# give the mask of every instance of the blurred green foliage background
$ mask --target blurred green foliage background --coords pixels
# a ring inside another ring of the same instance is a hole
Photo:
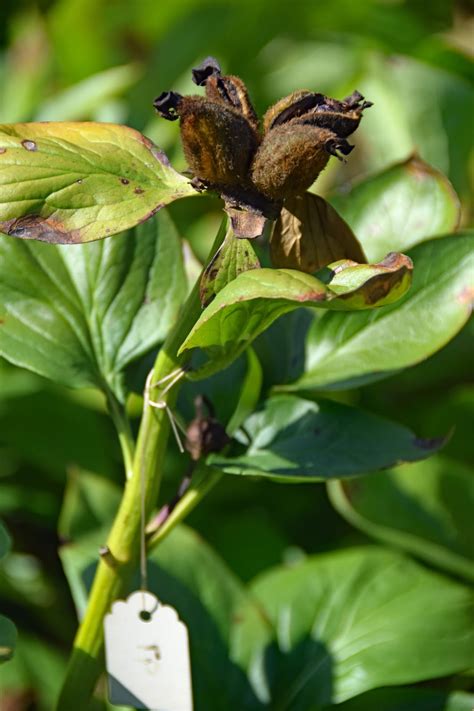
[[[448,175],[463,203],[463,225],[471,221],[474,162],[472,144],[474,106],[472,53],[474,18],[469,2],[406,0],[293,0],[177,0],[173,2],[114,0],[3,0],[0,9],[0,121],[89,120],[125,123],[142,131],[166,151],[178,171],[185,168],[176,124],[159,120],[152,111],[152,99],[165,89],[194,94],[189,69],[208,55],[217,56],[225,71],[243,76],[260,114],[272,102],[296,89],[307,88],[340,98],[357,89],[374,102],[355,138],[356,147],[346,166],[333,161],[318,183],[318,192],[346,191],[353,181],[416,153]],[[123,478],[119,448],[101,396],[96,391],[70,391],[0,361],[0,514],[13,537],[13,550],[0,569],[0,609],[16,622],[22,634],[15,660],[0,669],[0,688],[16,688],[7,710],[50,709],[76,626],[75,612],[58,556],[58,520],[66,484],[81,470],[92,471],[120,484]],[[312,552],[337,548],[366,540],[333,511],[323,485],[285,486],[228,477],[190,519],[242,579],[247,580],[268,566]],[[402,374],[363,389],[333,395],[409,425],[423,436],[436,436],[456,428],[443,454],[462,465],[474,460],[474,441],[468,427],[474,411],[474,395],[471,385],[472,325],[468,325],[441,353]],[[198,259],[204,259],[221,218],[218,200],[210,198],[180,202],[170,208],[181,234],[190,242]],[[226,389],[242,364],[213,381],[220,416],[225,417],[230,409]],[[165,499],[175,491],[180,472],[172,451],[163,495]],[[277,361],[267,386],[280,379]]]

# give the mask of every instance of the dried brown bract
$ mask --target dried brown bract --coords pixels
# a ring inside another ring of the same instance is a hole
[[[239,77],[222,75],[218,62],[210,56],[192,71],[193,81],[200,86],[205,86],[206,96],[182,96],[175,92],[163,92],[153,103],[160,116],[169,120],[180,119],[181,134],[185,156],[193,175],[196,188],[217,190],[223,198],[236,236],[255,237],[262,233],[266,218],[277,219],[285,200],[304,193],[315,180],[332,155],[340,159],[350,153],[353,147],[346,139],[359,125],[363,110],[371,106],[358,91],[341,101],[306,90],[297,91],[273,105],[264,116],[260,133],[258,119],[244,84]],[[239,211],[245,211],[249,216],[244,219],[239,218]]]

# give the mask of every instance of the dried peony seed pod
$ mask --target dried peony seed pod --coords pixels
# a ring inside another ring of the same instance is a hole
[[[222,74],[219,62],[210,56],[197,67],[192,70],[193,81],[200,86],[205,86],[206,97],[183,97],[174,92],[164,92],[154,102],[157,113],[169,120],[180,119],[181,133],[184,151],[189,167],[194,175],[193,183],[197,189],[213,189],[218,191],[223,199],[237,236],[253,238],[262,234],[267,219],[276,219],[285,200],[305,192],[325,167],[331,155],[341,159],[350,153],[353,148],[346,139],[358,127],[364,109],[371,106],[358,91],[341,101],[307,90],[297,91],[279,101],[266,112],[263,122],[263,139],[258,130],[258,120],[244,84],[240,78]]]
[[[271,200],[278,201],[305,192],[311,185],[326,165],[338,139],[337,135],[332,131],[311,126],[290,123],[279,126],[273,129],[266,134],[257,152],[251,168],[252,181],[258,191]]]

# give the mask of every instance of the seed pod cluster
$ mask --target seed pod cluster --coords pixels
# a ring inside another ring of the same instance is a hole
[[[193,174],[196,187],[217,190],[223,198],[238,236],[254,237],[261,233],[266,218],[276,219],[285,200],[305,192],[325,167],[331,155],[341,158],[349,154],[353,147],[346,139],[359,125],[363,111],[371,105],[358,91],[341,101],[327,97],[322,94],[304,90],[297,91],[277,102],[264,116],[260,133],[258,119],[245,86],[239,77],[223,75],[217,61],[210,57],[192,70],[193,82],[205,88],[205,96],[182,96],[174,92],[164,92],[155,100],[154,105],[159,115],[168,120],[180,119],[181,136],[186,159]],[[254,224],[249,224],[249,219],[239,220],[234,211],[244,210],[254,215]]]

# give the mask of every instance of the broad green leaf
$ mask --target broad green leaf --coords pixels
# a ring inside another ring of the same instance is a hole
[[[474,504],[474,482],[472,470],[452,460],[440,456],[411,466],[403,466],[375,476],[371,475],[360,478],[356,482],[336,481],[328,483],[331,500],[339,512],[351,523],[365,532],[389,544],[398,546],[447,571],[474,581],[474,533],[472,525],[472,512]]]
[[[0,125],[0,231],[13,237],[57,243],[75,244],[100,239],[130,228],[146,220],[162,207],[178,198],[193,194],[189,181],[172,169],[165,155],[140,133],[128,127],[111,124],[89,123],[24,123]]]
[[[200,296],[201,302],[205,307],[214,297],[221,290],[241,273],[253,269],[260,269],[260,263],[249,240],[236,237],[233,231],[229,229],[221,245],[207,266],[201,278],[200,285]]]
[[[402,300],[379,311],[353,314],[325,314],[313,323],[307,338],[306,373],[291,386],[296,389],[353,386],[365,381],[375,380],[422,361],[445,345],[465,324],[471,311],[472,293],[472,277],[474,266],[474,232],[465,233],[434,240],[418,246],[409,253],[415,265],[412,289]]]
[[[407,161],[393,166],[356,186],[347,194],[332,197],[331,202],[349,224],[361,242],[369,260],[376,261],[391,250],[405,251],[418,243],[439,235],[448,234],[456,229],[460,219],[460,202],[449,181],[442,173],[426,163],[417,156],[412,156]]]
[[[259,650],[254,648],[247,658],[251,676],[259,680],[259,689],[270,707],[283,711],[308,711],[332,703],[337,704],[372,689],[387,685],[407,684],[460,672],[469,668],[474,660],[474,635],[472,620],[474,599],[470,590],[422,567],[397,553],[375,547],[363,547],[315,556],[290,568],[278,568],[256,579],[251,590],[264,609],[274,628],[273,644]],[[243,640],[252,631],[248,622],[239,627]]]
[[[236,358],[246,346],[280,316],[296,308],[303,306],[341,310],[368,309],[381,306],[399,298],[410,287],[412,263],[405,255],[389,254],[383,262],[375,265],[358,265],[348,260],[337,262],[325,268],[322,279],[294,270],[261,269],[243,272],[220,292],[203,312],[181,347],[181,352],[194,348],[204,349],[211,358],[208,365],[200,368],[194,377],[202,377],[213,369],[222,368]]]
[[[245,430],[252,438],[246,454],[236,457],[226,457],[210,454],[209,463],[227,473],[248,476],[264,476],[278,481],[299,482],[354,476],[385,468],[401,461],[415,461],[426,458],[442,445],[442,440],[431,441],[418,439],[411,431],[406,428],[358,409],[330,401],[321,400],[317,403],[289,395],[280,395],[267,400],[263,411],[251,415],[244,424]]]
[[[474,706],[474,695],[460,691],[456,692],[445,691],[441,689],[403,688],[393,688],[377,689],[365,693],[341,704],[324,707],[324,711],[438,711],[471,711]]]
[[[122,372],[126,365],[162,341],[177,315],[186,288],[179,239],[171,220],[164,212],[152,220],[112,240],[88,245],[60,246],[0,238],[1,279],[0,286],[0,353],[11,362],[34,371],[55,381],[72,386],[107,386],[122,396]]]

